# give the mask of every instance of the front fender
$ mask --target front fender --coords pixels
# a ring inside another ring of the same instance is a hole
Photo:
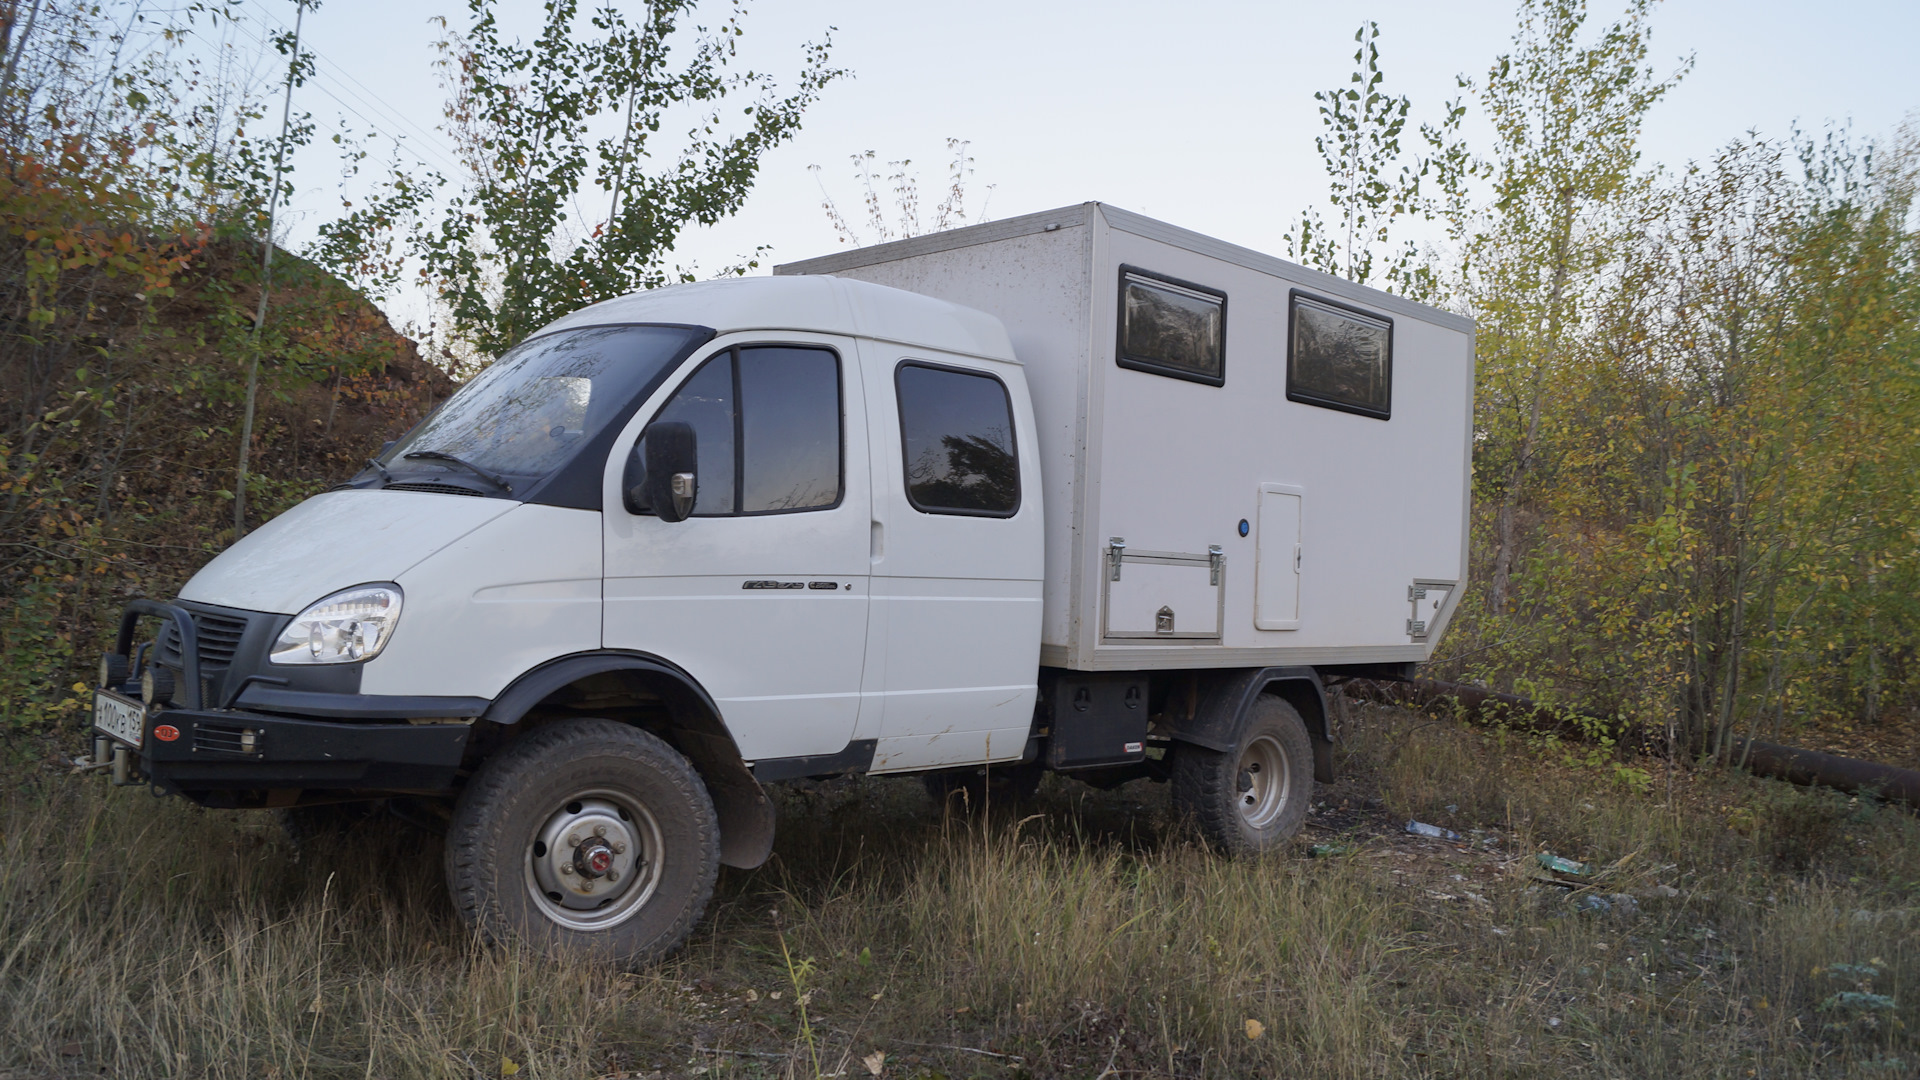
[[[584,680],[600,676],[616,676],[636,693],[661,702],[672,717],[668,727],[654,731],[687,757],[700,774],[713,801],[721,833],[721,863],[746,870],[761,865],[771,853],[776,819],[770,799],[747,767],[710,694],[685,671],[663,659],[638,652],[600,650],[559,658],[522,675],[491,703],[481,720],[505,726],[518,725],[533,709],[557,693]]]

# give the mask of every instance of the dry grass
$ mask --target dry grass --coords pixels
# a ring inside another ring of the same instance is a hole
[[[215,814],[18,765],[0,807],[0,1076],[315,1077],[861,1076],[1010,1076],[1910,1076],[1919,1071],[1920,831],[1911,815],[1741,777],[1700,775],[1640,797],[1595,771],[1561,768],[1544,752],[1386,710],[1363,710],[1349,740],[1346,781],[1325,790],[1298,853],[1260,862],[1223,862],[1196,849],[1151,784],[1105,793],[1051,780],[1033,817],[978,826],[941,815],[912,780],[867,780],[787,789],[777,858],[758,872],[726,874],[714,911],[687,951],[661,968],[630,974],[477,946],[461,932],[440,889],[438,841],[388,822],[296,854],[265,816]],[[1539,848],[1619,867],[1588,894],[1642,893],[1633,911],[1589,912],[1522,871]],[[1398,830],[1409,815],[1469,833],[1469,845],[1416,840]],[[1352,854],[1309,859],[1308,843],[1353,844]]]

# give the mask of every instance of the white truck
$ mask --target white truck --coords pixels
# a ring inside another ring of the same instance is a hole
[[[1092,202],[780,267],[774,276],[668,287],[600,303],[547,325],[467,384],[342,488],[308,499],[212,560],[172,600],[130,603],[95,692],[95,755],[116,777],[211,806],[307,811],[376,800],[445,811],[446,873],[459,912],[489,935],[631,961],[671,951],[699,920],[720,866],[755,867],[770,853],[775,821],[764,783],[851,773],[924,773],[935,792],[1029,789],[1047,769],[1105,786],[1141,777],[1170,781],[1175,801],[1226,854],[1272,850],[1299,829],[1315,778],[1333,779],[1323,676],[1401,676],[1430,656],[1465,583],[1474,343],[1469,320]]]

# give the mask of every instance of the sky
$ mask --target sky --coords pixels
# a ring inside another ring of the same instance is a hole
[[[1128,0],[973,0],[964,4],[889,0],[762,0],[749,6],[741,57],[747,64],[791,80],[804,43],[832,32],[833,62],[853,75],[829,86],[795,139],[765,155],[754,192],[735,218],[683,236],[674,259],[711,273],[765,244],[773,249],[760,271],[843,247],[822,210],[823,190],[853,217],[863,194],[848,157],[872,149],[881,162],[910,158],[929,207],[945,190],[949,137],[970,141],[969,211],[997,219],[1096,199],[1265,252],[1283,254],[1284,234],[1304,208],[1324,200],[1314,91],[1343,85],[1353,66],[1354,32],[1365,20],[1377,21],[1388,91],[1412,97],[1416,120],[1437,118],[1459,75],[1480,76],[1511,41],[1514,0],[1341,4],[1215,0],[1145,3]],[[1673,167],[1704,158],[1750,131],[1774,138],[1844,120],[1861,136],[1887,137],[1909,116],[1920,124],[1920,2],[1838,0],[1822,5],[1756,0],[1667,0],[1654,9],[1651,62],[1664,73],[1693,58],[1694,68],[1650,117],[1643,135],[1643,159]],[[444,97],[433,66],[437,15],[463,26],[466,9],[445,0],[328,0],[305,18],[304,43],[319,54],[320,78],[299,91],[295,106],[327,124],[351,107],[350,123],[405,136],[423,159],[444,169],[448,140],[435,130]],[[324,142],[301,161],[289,220],[295,244],[339,204]],[[531,37],[539,8],[528,0],[512,0],[502,23]],[[294,0],[265,0],[255,10],[290,26]],[[1595,0],[1590,23],[1607,22],[1617,9]],[[404,322],[408,303],[390,312]]]

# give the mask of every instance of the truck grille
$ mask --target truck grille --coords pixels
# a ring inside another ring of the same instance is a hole
[[[200,669],[202,673],[225,670],[231,663],[247,626],[246,620],[193,611],[192,618],[196,628]],[[183,667],[178,631],[170,621],[163,625],[157,651],[159,664],[177,669]]]

